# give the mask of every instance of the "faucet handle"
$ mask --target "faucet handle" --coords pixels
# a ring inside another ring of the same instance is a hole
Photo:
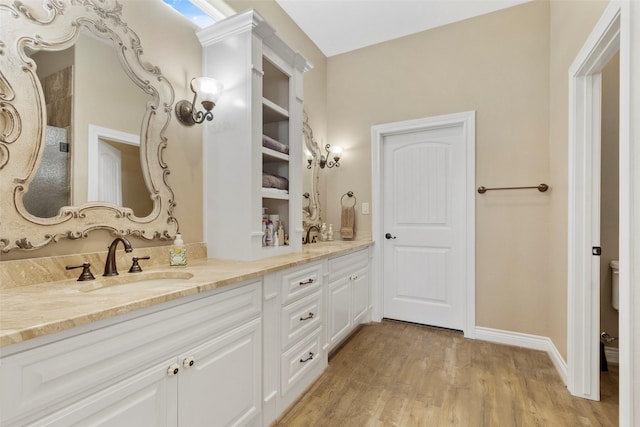
[[[90,263],[86,262],[81,265],[71,266],[66,266],[65,269],[68,270],[79,268],[83,268],[83,270],[81,274],[77,280],[82,281],[95,280],[95,278],[91,272],[90,269]]]
[[[140,260],[146,260],[150,259],[150,256],[147,256],[143,257],[133,257],[132,260],[132,265],[130,269],[127,271],[130,273],[142,272],[142,270],[138,262]]]

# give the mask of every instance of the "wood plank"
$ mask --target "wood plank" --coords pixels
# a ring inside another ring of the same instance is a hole
[[[328,369],[309,390],[275,425],[280,426],[343,426],[347,427],[380,426],[618,426],[618,371],[615,365],[601,375],[602,402],[598,402],[577,398],[570,395],[546,353],[538,351],[466,339],[458,332],[401,322],[385,321],[364,326],[331,356]]]

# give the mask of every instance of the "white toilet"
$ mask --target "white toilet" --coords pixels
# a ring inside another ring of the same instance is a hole
[[[611,300],[613,308],[618,312],[619,306],[619,265],[618,260],[611,260],[610,266],[612,273],[612,289]]]

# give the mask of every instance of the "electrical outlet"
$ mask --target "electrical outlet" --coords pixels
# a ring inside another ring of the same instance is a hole
[[[362,213],[363,215],[367,215],[370,213],[369,204],[368,202],[363,202],[361,205]]]

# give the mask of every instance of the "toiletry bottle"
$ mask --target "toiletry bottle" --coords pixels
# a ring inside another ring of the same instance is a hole
[[[281,245],[286,245],[284,230],[283,225],[281,222],[278,228],[277,233],[277,234],[280,246]]]
[[[322,241],[326,241],[327,239],[327,228],[326,223],[322,223],[320,231],[320,240]]]
[[[263,232],[262,241],[262,247],[267,246],[267,239],[266,241],[267,235],[267,227],[268,221],[267,208],[262,207],[262,234]]]
[[[273,224],[271,220],[269,220],[267,224],[266,233],[266,237],[265,242],[266,240],[266,246],[273,246]]]
[[[327,241],[333,241],[333,229],[332,224],[329,224],[329,227],[327,233]]]
[[[170,266],[187,266],[187,251],[183,241],[180,233],[177,233],[174,241],[172,245],[169,250],[169,260]]]

